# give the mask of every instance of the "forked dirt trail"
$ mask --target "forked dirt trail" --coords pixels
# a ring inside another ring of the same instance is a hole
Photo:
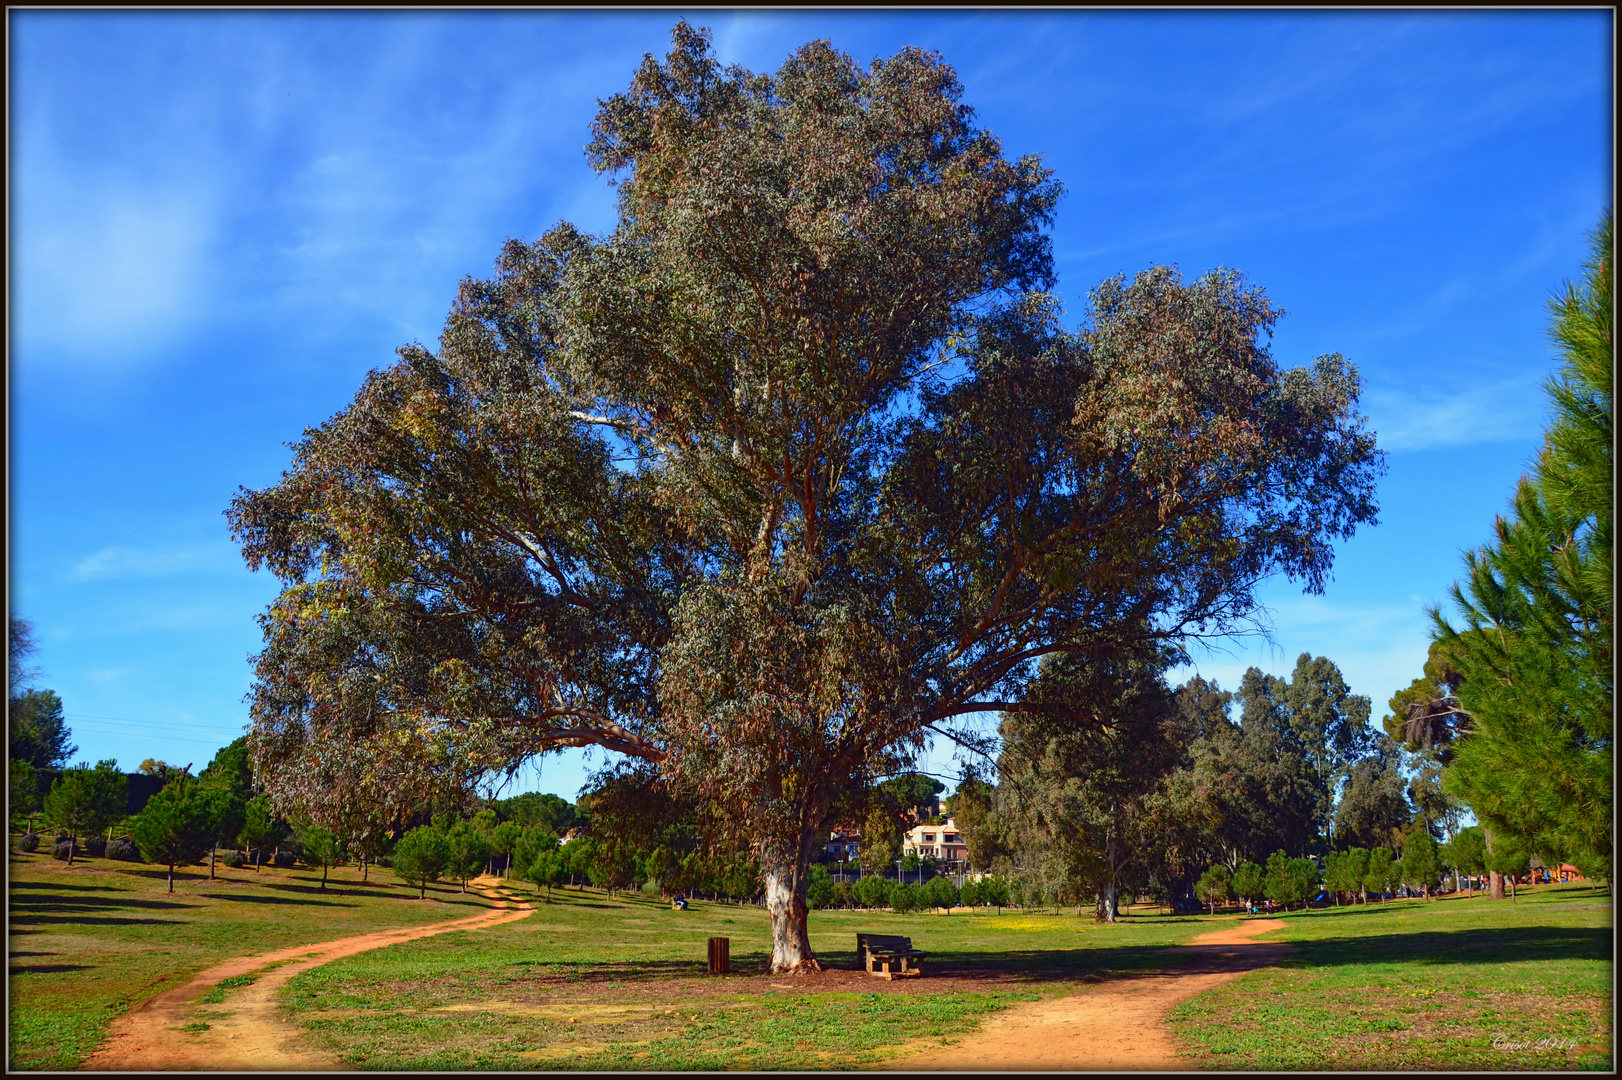
[[[1076,995],[1013,1008],[993,1016],[981,1030],[952,1047],[932,1047],[884,1062],[885,1069],[931,1071],[1065,1070],[1179,1070],[1165,1018],[1175,1006],[1244,972],[1276,963],[1290,948],[1282,943],[1249,940],[1287,925],[1279,919],[1241,921],[1231,928],[1200,935],[1192,943],[1166,950],[1173,960],[1163,971],[1118,976]]]
[[[203,971],[184,985],[159,995],[112,1023],[108,1040],[83,1064],[86,1069],[127,1071],[230,1070],[299,1071],[345,1069],[346,1065],[324,1054],[294,1045],[294,1028],[277,1016],[276,995],[292,976],[330,961],[376,948],[453,931],[489,927],[524,918],[534,910],[528,902],[501,896],[481,884],[478,890],[501,906],[477,916],[435,924],[374,932],[227,961]],[[225,978],[256,974],[253,983],[229,991],[222,1005],[201,1005],[198,999]],[[184,1026],[203,1019],[209,1030],[186,1031]]]

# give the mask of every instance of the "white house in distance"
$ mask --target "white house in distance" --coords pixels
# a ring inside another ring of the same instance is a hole
[[[937,825],[923,824],[915,825],[905,833],[903,841],[903,854],[915,854],[920,858],[932,858],[944,868],[952,868],[967,861],[967,846],[952,817],[946,817],[944,824]]]

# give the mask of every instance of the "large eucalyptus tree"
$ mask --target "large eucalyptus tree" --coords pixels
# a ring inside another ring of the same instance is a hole
[[[601,238],[561,225],[535,243],[508,242],[493,280],[464,282],[436,352],[414,345],[368,379],[350,406],[296,443],[294,465],[276,486],[240,494],[228,514],[249,563],[279,574],[285,589],[265,614],[253,694],[253,744],[261,775],[282,802],[322,806],[332,777],[345,777],[346,796],[397,807],[560,745],[596,745],[626,755],[758,855],[773,924],[772,971],[816,969],[805,929],[807,870],[821,831],[849,812],[871,781],[909,766],[930,732],[972,713],[1027,710],[1065,723],[1064,706],[1021,699],[1036,660],[1231,631],[1254,613],[1253,586],[1280,570],[1321,589],[1335,539],[1372,520],[1379,455],[1356,410],[1357,374],[1337,356],[1280,371],[1261,342],[1280,313],[1228,271],[1186,284],[1164,267],[1096,289],[1085,333],[1066,333],[1057,316],[1047,227],[1061,187],[1034,156],[1012,161],[974,120],[951,68],[915,48],[863,69],[822,41],[802,47],[772,76],[715,63],[707,34],[681,23],[664,63],[646,57],[629,90],[600,104],[587,160],[618,184],[619,225]]]

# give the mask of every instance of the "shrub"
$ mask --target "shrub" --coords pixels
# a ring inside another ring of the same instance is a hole
[[[1196,896],[1211,906],[1212,913],[1214,913],[1216,903],[1227,900],[1232,890],[1231,876],[1225,866],[1217,864],[1208,868],[1195,885]]]
[[[881,908],[889,905],[891,892],[895,884],[882,876],[864,877],[853,885],[853,894],[857,902],[864,908]]]
[[[856,899],[854,893],[854,883],[846,881],[835,881],[833,887],[833,896],[832,907],[842,909],[850,909],[856,907]]]
[[[40,838],[37,834],[29,832],[21,836],[17,842],[17,847],[24,852],[34,852],[39,848]]]
[[[392,869],[394,865],[394,858],[390,855],[383,855],[377,857],[374,861],[376,865],[384,868],[388,868]]]
[[[1313,860],[1308,858],[1290,859],[1288,864],[1291,898],[1294,902],[1304,905],[1315,897],[1321,887],[1320,883],[1321,877],[1319,868]]]
[[[70,839],[63,839],[56,843],[53,848],[53,857],[60,860],[68,860],[73,852],[73,845]]]
[[[1264,896],[1265,873],[1262,867],[1255,863],[1246,861],[1240,864],[1231,881],[1231,890],[1247,904]]]
[[[104,857],[107,841],[103,836],[92,836],[82,841],[82,849],[84,854],[98,858]]]
[[[932,878],[922,887],[922,898],[925,906],[933,908],[951,908],[959,903],[959,892],[948,877],[940,876]]]
[[[272,862],[276,867],[285,868],[292,868],[296,863],[296,858],[292,851],[284,848],[278,848],[275,853]]]
[[[924,904],[923,888],[915,883],[903,883],[895,887],[891,892],[890,903],[894,911],[898,913],[908,913],[919,910]]]
[[[246,855],[242,851],[236,850],[226,850],[220,860],[226,867],[235,869],[240,868],[246,865],[247,861]]]
[[[1009,903],[1010,895],[1009,883],[1005,879],[989,875],[980,879],[978,883],[978,897],[979,903],[999,907],[1005,906]]]
[[[426,885],[440,879],[452,860],[451,846],[443,831],[425,825],[407,832],[396,845],[394,873],[412,884],[419,884],[419,898],[425,896]]]
[[[105,857],[114,860],[136,862],[141,861],[139,852],[132,840],[125,838],[114,838],[108,842],[105,851]]]
[[[834,884],[831,874],[825,866],[815,865],[810,868],[807,890],[807,903],[811,909],[824,909],[831,906],[834,898]]]

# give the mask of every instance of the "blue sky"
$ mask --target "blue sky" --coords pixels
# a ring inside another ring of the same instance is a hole
[[[612,194],[581,155],[597,100],[624,88],[643,53],[666,51],[677,11],[623,13],[11,12],[10,572],[12,609],[37,624],[46,685],[60,692],[83,757],[201,763],[242,730],[256,623],[276,584],[245,569],[220,516],[236,487],[272,484],[289,460],[284,444],[346,404],[368,370],[389,363],[400,343],[434,342],[460,277],[487,274],[505,237],[534,237],[561,218],[596,232],[612,227]],[[688,20],[712,28],[721,60],[773,71],[797,45],[820,36],[864,62],[911,44],[939,51],[959,72],[967,101],[1011,155],[1040,151],[1068,188],[1053,231],[1062,297],[1073,314],[1098,280],[1158,263],[1238,267],[1287,311],[1272,344],[1283,365],[1341,351],[1366,377],[1365,408],[1390,455],[1379,524],[1340,548],[1333,584],[1318,598],[1278,581],[1263,590],[1274,624],[1273,643],[1241,642],[1196,664],[1230,689],[1250,663],[1286,675],[1301,651],[1330,656],[1376,708],[1418,673],[1428,643],[1423,608],[1444,598],[1465,547],[1481,542],[1537,447],[1552,356],[1544,336],[1546,297],[1578,268],[1613,185],[1611,12],[1317,12],[741,13],[690,11]],[[573,797],[585,774],[581,751],[568,751],[519,782]],[[945,750],[927,764],[949,772]]]

